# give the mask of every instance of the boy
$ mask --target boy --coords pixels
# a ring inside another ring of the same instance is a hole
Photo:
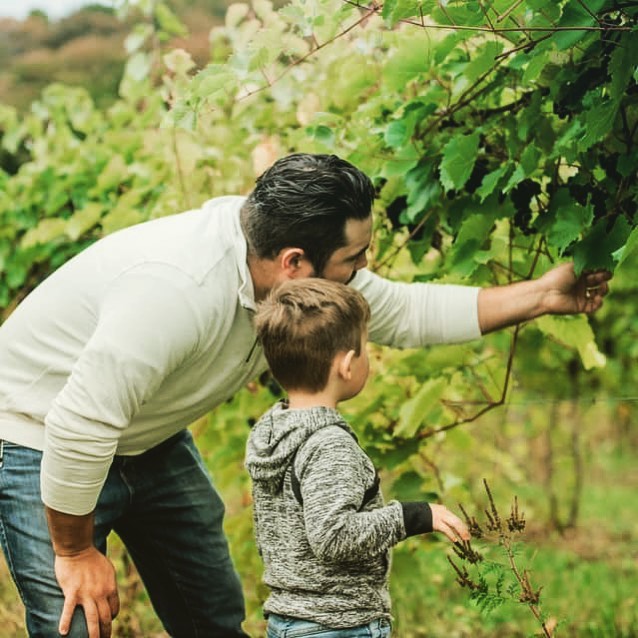
[[[452,541],[469,538],[469,533],[462,521],[440,504],[390,502],[384,506],[376,470],[357,442],[356,436],[336,409],[338,403],[358,395],[366,381],[369,368],[366,346],[369,306],[361,294],[353,288],[327,280],[314,278],[285,281],[258,308],[254,324],[273,375],[288,393],[288,402],[279,402],[257,422],[247,443],[246,465],[253,482],[255,529],[257,542],[265,567],[264,580],[272,591],[263,608],[268,618],[268,638],[320,635],[324,638],[368,636],[384,638],[390,635],[390,604],[388,588],[389,548],[409,536],[440,530]]]

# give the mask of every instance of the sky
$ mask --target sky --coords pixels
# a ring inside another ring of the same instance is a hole
[[[0,0],[0,18],[5,17],[10,17],[22,19],[28,15],[31,10],[38,9],[45,11],[51,19],[57,19],[65,16],[82,6],[91,3],[87,0]],[[99,0],[99,3],[110,6],[113,4],[107,0]]]

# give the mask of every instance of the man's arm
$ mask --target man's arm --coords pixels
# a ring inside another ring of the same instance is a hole
[[[611,273],[604,271],[585,273],[576,278],[573,263],[565,263],[554,268],[535,280],[523,281],[508,285],[482,289],[478,296],[478,315],[481,332],[484,334],[547,314],[561,314],[592,313],[600,308],[608,291],[607,281],[611,278]]]
[[[68,633],[75,608],[79,605],[83,608],[88,630],[89,638],[110,638],[112,621],[119,611],[119,601],[114,568],[109,559],[96,549],[93,544],[94,513],[81,516],[66,514],[46,507],[47,519],[55,556],[55,574],[65,597],[64,605],[59,624],[59,631],[63,636]]]

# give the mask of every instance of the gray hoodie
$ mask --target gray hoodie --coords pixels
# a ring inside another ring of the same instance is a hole
[[[264,612],[304,619],[337,628],[344,628],[365,624],[377,618],[390,618],[390,602],[387,582],[391,547],[408,536],[432,530],[431,511],[427,503],[400,503],[392,500],[385,506],[378,485],[378,475],[371,461],[358,444],[354,433],[337,411],[329,408],[288,409],[284,403],[277,403],[253,428],[247,444],[246,465],[253,482],[255,535],[265,568],[264,581],[272,591],[264,606]]]

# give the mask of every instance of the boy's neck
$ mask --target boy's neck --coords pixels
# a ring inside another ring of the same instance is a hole
[[[304,409],[316,407],[323,407],[335,409],[338,403],[338,399],[330,392],[322,392],[314,393],[299,391],[288,392],[288,407],[292,409]]]

